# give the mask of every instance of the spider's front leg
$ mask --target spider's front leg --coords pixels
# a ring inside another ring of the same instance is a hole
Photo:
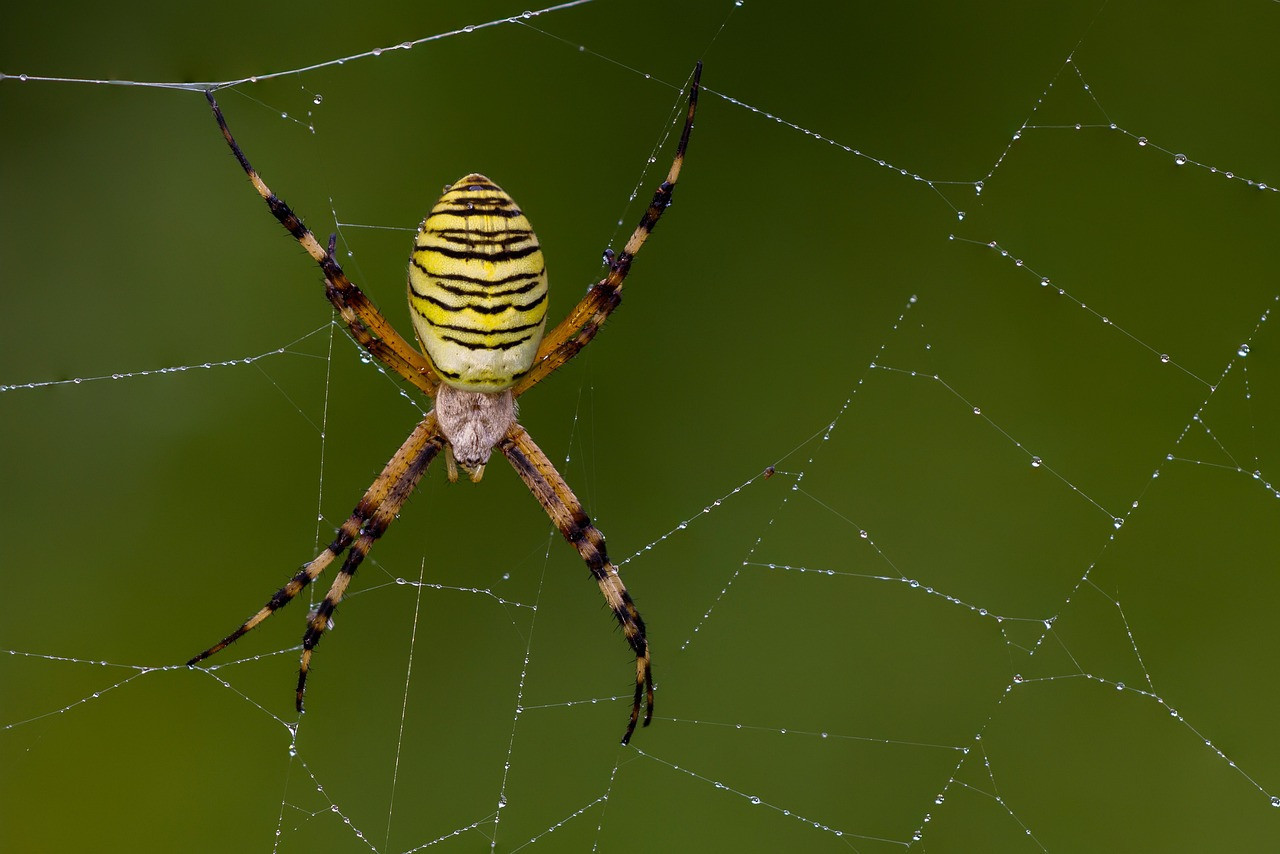
[[[328,547],[300,570],[257,612],[223,640],[190,659],[186,665],[193,666],[222,650],[286,605],[321,574],[339,555],[350,549],[347,558],[324,600],[310,616],[308,629],[304,636],[296,700],[297,707],[300,712],[312,651],[331,620],[334,611],[358,566],[413,492],[428,466],[444,445],[435,414],[430,412],[416,427],[365,493]]]
[[[636,679],[632,712],[621,743],[628,744],[638,722],[642,702],[646,709],[642,725],[649,726],[652,717],[654,689],[649,651],[644,622],[606,551],[604,536],[591,522],[575,495],[547,457],[520,424],[513,423],[499,444],[501,450],[567,541],[575,547],[592,573],[636,657]]]

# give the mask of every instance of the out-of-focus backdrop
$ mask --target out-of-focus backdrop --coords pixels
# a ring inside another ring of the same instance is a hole
[[[1280,839],[1276,535],[1280,525],[1280,222],[1277,3],[1101,3],[590,2],[542,12],[499,1],[406,5],[14,6],[0,31],[0,526],[0,847],[14,851],[489,851],[716,851],[1259,851]],[[217,96],[253,164],[322,238],[336,231],[343,265],[405,333],[404,275],[413,229],[445,184],[478,170],[502,184],[529,214],[547,253],[556,319],[599,277],[601,250],[622,245],[671,159],[689,72],[701,58],[706,88],[677,199],[634,266],[621,309],[583,356],[522,400],[521,417],[596,518],[650,627],[659,690],[656,721],[622,749],[632,660],[584,566],[501,460],[479,485],[448,485],[435,469],[363,567],[317,655],[304,718],[292,711],[297,652],[308,603],[297,602],[198,672],[176,666],[239,624],[326,540],[429,404],[365,363],[332,317],[317,268],[273,220],[224,146],[201,92],[82,81],[242,82]]]

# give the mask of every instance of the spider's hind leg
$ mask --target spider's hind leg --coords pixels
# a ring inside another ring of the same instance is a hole
[[[660,184],[639,223],[619,254],[607,248],[602,256],[609,270],[606,276],[594,285],[564,320],[542,338],[532,367],[517,382],[513,389],[514,395],[518,397],[576,355],[589,343],[621,300],[621,291],[633,261],[669,205],[682,168],[696,113],[702,64],[697,62],[689,86],[685,121],[673,160],[665,180]]]

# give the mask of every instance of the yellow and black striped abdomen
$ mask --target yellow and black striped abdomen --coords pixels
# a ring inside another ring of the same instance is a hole
[[[409,269],[408,294],[412,320],[421,345],[445,383],[469,391],[497,392],[509,387],[530,368],[545,327],[547,281],[543,255],[529,222],[510,196],[483,175],[470,174],[449,187],[418,229]]]

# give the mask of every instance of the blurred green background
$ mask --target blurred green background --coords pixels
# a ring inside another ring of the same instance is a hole
[[[701,57],[707,89],[676,202],[635,265],[621,310],[581,358],[522,400],[521,418],[597,519],[650,626],[659,691],[656,722],[621,749],[631,659],[584,568],[507,467],[495,461],[481,485],[448,485],[436,469],[374,552],[316,657],[307,715],[293,738],[292,688],[306,605],[293,605],[219,658],[213,675],[172,667],[235,627],[324,542],[427,406],[365,363],[331,319],[317,269],[268,214],[227,151],[199,92],[0,79],[0,269],[6,317],[0,343],[0,651],[0,847],[13,851],[411,851],[550,850],[896,851],[1272,851],[1280,839],[1276,665],[1280,375],[1277,262],[1280,174],[1276,3],[677,3],[600,1],[219,93],[228,121],[264,178],[323,236],[339,227],[346,269],[406,332],[402,289],[411,231],[445,184],[474,169],[501,183],[531,216],[547,254],[557,318],[598,275],[601,250],[622,244],[671,157],[684,80]],[[0,72],[185,83],[266,75],[522,13],[511,3],[367,4],[179,6],[21,5],[5,11]]]

